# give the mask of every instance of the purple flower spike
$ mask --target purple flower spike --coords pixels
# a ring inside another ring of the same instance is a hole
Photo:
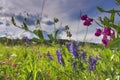
[[[66,44],[66,46],[69,52],[71,52],[71,48],[70,50],[71,47],[71,44]]]
[[[95,58],[91,56],[89,58],[89,70],[95,70],[96,69],[96,65],[98,58]]]
[[[22,39],[27,42],[29,42],[31,40],[26,36],[25,35]]]
[[[65,65],[62,55],[59,50],[56,50],[58,62],[62,65],[65,66]]]
[[[77,62],[73,62],[72,64],[73,70],[77,70],[76,69]]]
[[[84,61],[84,62],[88,61],[86,59],[87,55],[86,52],[83,52],[81,55],[81,59],[85,60]]]
[[[48,51],[47,55],[51,61],[52,59],[53,61],[53,57],[52,54]]]
[[[73,58],[77,58],[78,56],[78,52],[79,46],[77,46],[77,42],[75,41],[73,41],[71,45],[71,49],[70,47],[71,50],[70,50],[73,56]]]

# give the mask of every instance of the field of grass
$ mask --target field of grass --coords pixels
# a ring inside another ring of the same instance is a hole
[[[67,45],[56,45],[52,46],[44,45],[32,45],[28,47],[20,45],[12,46],[7,46],[0,44],[0,80],[106,80],[104,79],[113,80],[119,80],[120,78],[120,51],[118,50],[112,50],[102,47],[104,48],[93,48],[89,45],[84,47],[79,46],[79,57],[77,58],[73,58],[73,56],[71,52],[69,52],[66,46]],[[94,69],[89,69],[90,63],[90,57],[96,58],[96,55],[98,60],[97,61],[94,65]],[[56,54],[56,50],[60,50],[60,52],[62,55],[63,63],[60,62]],[[85,60],[81,58],[81,56],[84,52],[86,53]]]

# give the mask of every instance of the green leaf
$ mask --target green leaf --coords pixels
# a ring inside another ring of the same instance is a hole
[[[111,13],[110,21],[113,23],[114,23],[115,13]]]
[[[116,1],[119,6],[120,4],[120,0],[114,0]]]
[[[52,41],[54,41],[54,38],[52,34],[48,34],[49,39]]]
[[[21,27],[27,31],[28,29],[27,25],[24,21],[23,23],[23,27]]]
[[[110,42],[108,46],[108,47],[113,48],[120,48],[120,38],[116,38],[111,41]]]
[[[54,18],[54,23],[57,23],[59,21],[58,18]]]
[[[43,35],[43,31],[41,30],[34,30],[33,33],[37,35],[41,40],[45,40]]]
[[[58,34],[59,30],[56,30],[55,33],[55,37],[54,35],[56,41]]]
[[[12,16],[11,20],[13,25],[16,26],[16,23],[13,16]]]
[[[96,8],[101,12],[104,12],[105,10],[103,8],[99,7]]]

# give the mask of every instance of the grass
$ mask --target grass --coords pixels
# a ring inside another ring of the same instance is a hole
[[[108,78],[110,78],[110,80],[120,80],[116,78],[120,76],[120,51],[112,50],[105,48],[93,48],[89,46],[91,45],[85,46],[83,49],[81,46],[80,50],[80,54],[81,54],[83,50],[87,52],[87,60],[89,60],[89,56],[95,56],[99,54],[101,54],[97,63],[96,70],[91,71],[89,70],[88,69],[88,62],[85,62],[81,60],[73,59],[71,54],[67,49],[65,45],[57,45],[53,46],[43,45],[32,45],[28,47],[21,45],[11,46],[7,46],[0,44],[0,80],[41,80],[104,80]],[[64,60],[65,64],[65,66],[60,65],[57,59],[56,52],[57,48],[58,49],[60,50]],[[72,61],[76,61],[79,62],[79,63],[76,70],[73,69],[72,65]],[[52,59],[51,61],[47,54],[49,50],[53,57],[53,61]],[[6,64],[3,64],[3,62],[6,62]],[[13,65],[16,64],[16,66]]]

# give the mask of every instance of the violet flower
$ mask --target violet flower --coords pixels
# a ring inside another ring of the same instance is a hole
[[[78,53],[79,50],[79,46],[78,46],[76,41],[72,41],[72,42],[70,50],[73,56],[73,58],[77,58],[79,56]]]
[[[88,60],[86,58],[87,56],[86,52],[83,52],[81,55],[81,59],[85,60],[83,61],[85,62]]]
[[[47,55],[51,61],[52,59],[53,61],[53,57],[52,54],[48,51]]]
[[[98,60],[97,56],[96,58],[95,58],[91,56],[89,58],[89,70],[95,70],[96,68],[96,64]]]
[[[62,55],[59,50],[56,50],[58,62],[62,65],[65,66],[64,60],[62,56]]]

